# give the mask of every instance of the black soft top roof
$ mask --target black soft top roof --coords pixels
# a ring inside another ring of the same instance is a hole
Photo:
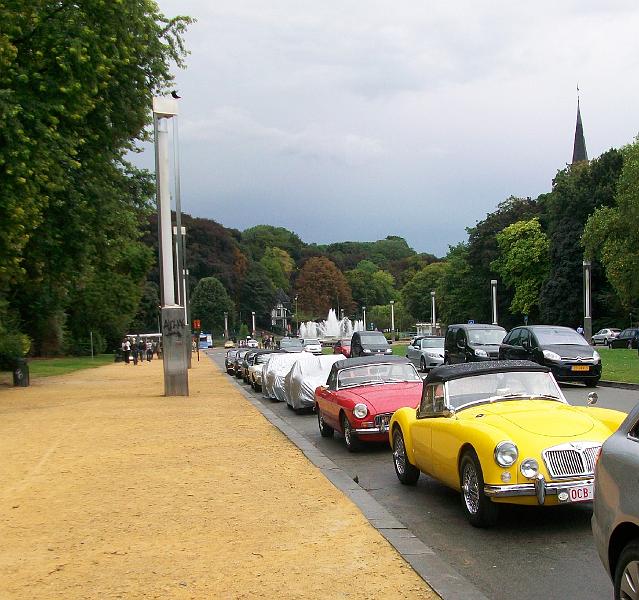
[[[549,368],[530,361],[522,360],[503,360],[499,361],[491,361],[475,362],[441,366],[433,368],[425,379],[424,384],[444,382],[460,378],[491,373],[508,372],[528,372],[532,371],[541,372],[550,372]]]
[[[455,324],[449,325],[449,328],[453,327],[469,329],[487,329],[502,330],[506,330],[502,326],[491,324],[473,323],[475,324]],[[424,337],[426,336],[421,336]]]
[[[337,361],[332,366],[332,371],[338,371],[345,368],[374,364],[381,364],[400,363],[409,364],[408,359],[397,356],[378,356],[372,355],[372,356],[349,358]]]

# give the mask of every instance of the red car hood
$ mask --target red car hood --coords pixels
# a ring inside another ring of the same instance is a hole
[[[341,397],[350,399],[356,403],[364,401],[370,406],[372,414],[378,414],[392,412],[402,407],[417,407],[421,399],[422,389],[422,382],[412,382],[390,383],[362,386],[346,390],[342,390],[338,393]]]

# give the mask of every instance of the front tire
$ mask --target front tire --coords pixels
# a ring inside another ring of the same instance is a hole
[[[319,427],[320,435],[325,438],[333,437],[334,433],[334,429],[325,423],[321,410],[320,410],[318,405],[317,409],[318,427]]]
[[[599,381],[599,378],[592,380],[588,380],[584,381],[585,386],[589,388],[593,388],[596,387]]]
[[[615,570],[614,583],[614,596],[615,600],[639,600],[639,540],[634,540],[627,544],[620,556]]]
[[[352,427],[348,418],[345,414],[342,414],[342,420],[341,420],[344,439],[346,447],[349,452],[357,452],[361,447],[361,443],[357,436],[353,431]]]
[[[498,516],[498,506],[491,501],[484,493],[484,483],[482,469],[477,455],[472,451],[468,451],[463,455],[460,465],[460,478],[462,507],[467,519],[473,527],[484,528],[492,526],[496,523]]]
[[[393,433],[392,443],[393,461],[397,477],[402,484],[407,485],[415,485],[419,479],[420,471],[415,466],[411,464],[408,458],[402,433],[400,428],[396,427]]]

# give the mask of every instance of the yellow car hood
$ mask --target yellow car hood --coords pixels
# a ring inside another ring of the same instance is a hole
[[[587,414],[568,405],[554,401],[542,400],[530,400],[518,401],[510,400],[481,405],[473,409],[474,417],[488,419],[494,426],[509,432],[518,429],[533,435],[552,437],[562,437],[581,436],[601,427],[601,422]]]

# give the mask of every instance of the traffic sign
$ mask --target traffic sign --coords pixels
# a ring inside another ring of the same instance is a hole
[[[201,324],[200,320],[193,320],[193,325],[194,329],[199,330],[200,330],[201,326]]]

